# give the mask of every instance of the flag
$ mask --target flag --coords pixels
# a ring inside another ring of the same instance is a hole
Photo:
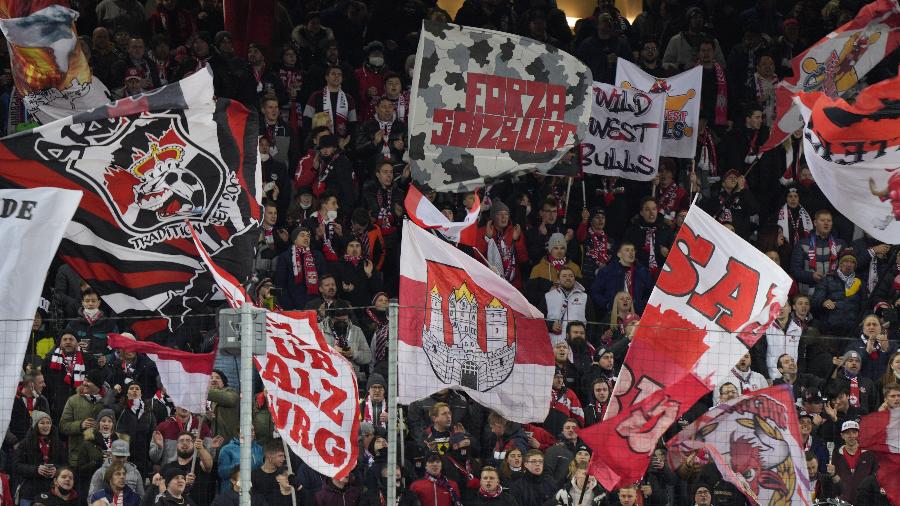
[[[810,505],[809,479],[797,414],[790,385],[782,384],[743,395],[714,407],[684,429],[667,443],[671,469],[677,469],[685,459],[695,455],[701,450],[711,457],[722,476],[740,490],[756,505],[763,506]]]
[[[640,321],[617,379],[604,421],[581,431],[578,435],[594,450],[591,462],[591,472],[608,491],[635,482],[643,475],[657,441],[677,418],[730,374],[738,361],[762,335],[786,303],[792,279],[764,254],[724,227],[696,206],[692,206],[676,238]]]
[[[411,220],[421,228],[437,230],[449,241],[474,247],[477,230],[477,223],[481,206],[479,197],[475,192],[475,201],[462,222],[452,222],[443,215],[414,185],[410,185],[405,200],[405,208]]]
[[[698,65],[677,75],[665,78],[658,78],[645,72],[633,63],[623,58],[618,58],[614,84],[620,88],[641,90],[651,95],[665,95],[665,107],[660,155],[679,158],[694,158],[699,128],[699,115],[702,79],[702,67]]]
[[[795,100],[805,122],[803,152],[814,179],[831,203],[843,214],[877,240],[890,244],[900,244],[900,138],[897,134],[900,129],[900,114],[893,105],[900,100],[900,78],[893,78],[865,88],[851,105],[840,98],[832,99],[820,92],[800,94]]]
[[[358,452],[359,408],[358,387],[353,366],[346,358],[329,347],[318,326],[315,311],[281,312],[266,311],[266,355],[253,357],[265,389],[270,413],[277,431],[295,453],[316,472],[339,479],[348,475],[356,467]],[[232,307],[236,308],[249,300],[243,288],[234,277],[216,265],[211,256],[206,251],[198,235],[194,232],[193,239],[201,260]]]
[[[547,327],[540,312],[530,304],[520,292],[485,266],[425,231],[410,221],[405,221],[402,235],[399,330],[399,403],[408,404],[446,388],[462,389],[475,401],[510,420],[525,423],[545,420],[550,406],[554,364]]]
[[[767,151],[784,142],[795,131],[804,127],[804,123],[800,111],[792,100],[798,93],[820,91],[831,98],[837,98],[856,88],[868,72],[900,45],[900,7],[897,0],[877,0],[864,6],[854,19],[843,25],[791,60],[793,76],[780,81],[776,87],[776,116],[767,141],[760,150]]]
[[[663,132],[663,122],[666,100],[633,88],[624,89],[596,81],[593,86],[593,100],[587,135],[581,145],[581,161],[584,172],[641,181],[650,181],[656,177]]]
[[[52,186],[85,191],[85,195],[61,245],[61,258],[102,295],[114,312],[123,317],[157,315],[161,318],[136,320],[133,329],[142,337],[179,326],[186,314],[203,307],[211,294],[212,280],[205,275],[190,239],[192,229],[197,230],[205,246],[237,280],[249,276],[260,215],[261,178],[257,156],[257,116],[239,103],[224,99],[213,100],[212,75],[207,67],[178,82],[134,98],[125,98],[111,105],[71,116],[0,141],[0,186],[17,187]]]
[[[81,197],[79,192],[52,188],[0,190],[0,258],[4,259],[0,267],[0,289],[5,296],[0,298],[0,346],[4,352],[0,354],[0,368],[7,373],[0,375],[0,433],[5,434],[9,424],[20,378],[17,371],[21,371],[32,330],[32,322],[42,298],[41,293],[46,276],[65,229],[76,210]]]
[[[271,49],[273,29],[276,25],[276,12],[279,8],[276,0],[223,0],[222,5],[225,28],[232,36],[235,53],[245,59],[248,46],[251,42],[260,44],[265,48]]]
[[[574,57],[552,46],[512,34],[429,21],[424,21],[416,56],[411,90],[409,124],[409,149],[412,178],[421,185],[437,191],[461,192],[484,186],[485,182],[521,171],[535,169],[548,173],[564,154],[576,146],[583,137],[590,113],[590,88],[592,79],[590,70]]]
[[[146,354],[155,363],[162,384],[175,406],[180,407],[195,413],[205,413],[207,409],[206,403],[210,377],[214,366],[216,351],[205,353],[194,353],[170,348],[148,341],[138,341],[122,334],[108,334],[108,344],[110,348],[131,352]]]
[[[893,506],[900,504],[900,482],[897,478],[900,474],[900,407],[887,410],[880,411],[864,416],[860,421],[859,443],[861,448],[875,453],[878,468],[876,478]]]
[[[104,84],[94,77],[75,30],[75,21],[79,16],[78,12],[61,5],[51,5],[18,18],[0,19],[0,27],[8,43],[14,84],[24,103],[28,116],[36,118],[40,123],[45,123],[108,104],[110,93]]]

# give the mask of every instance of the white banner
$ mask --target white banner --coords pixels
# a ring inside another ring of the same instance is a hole
[[[82,192],[55,188],[37,188],[33,189],[0,189],[0,256],[3,260],[0,270],[0,307],[0,353],[0,388],[0,434],[5,434],[9,423],[16,392],[34,318],[47,272],[64,233],[81,200]]]
[[[660,155],[679,158],[694,158],[697,140],[702,79],[702,67],[698,66],[674,76],[666,78],[657,78],[643,71],[636,65],[622,58],[618,58],[615,85],[624,89],[635,88],[653,95],[666,95],[662,142]]]
[[[587,135],[580,147],[583,172],[643,181],[650,181],[656,176],[660,151],[665,100],[636,89],[625,89],[594,81],[592,106]]]

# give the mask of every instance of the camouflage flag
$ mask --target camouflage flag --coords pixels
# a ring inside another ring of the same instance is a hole
[[[409,152],[412,176],[420,185],[439,191],[467,191],[483,185],[489,181],[518,171],[534,169],[549,172],[565,153],[581,142],[589,119],[592,78],[591,71],[574,57],[551,46],[526,38],[500,32],[427,21],[423,25],[416,58],[410,104]]]

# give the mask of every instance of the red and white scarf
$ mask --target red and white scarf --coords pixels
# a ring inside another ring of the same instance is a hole
[[[636,267],[633,263],[631,266],[622,266],[625,268],[624,285],[624,290],[628,292],[633,298],[634,296],[634,276]]]
[[[138,419],[142,416],[144,409],[144,403],[142,399],[138,398],[138,399],[128,399],[128,408],[134,413],[136,418]]]
[[[566,256],[560,259],[556,259],[552,257],[552,256],[548,254],[547,259],[549,266],[553,268],[557,273],[565,267],[567,263]]]
[[[587,231],[586,244],[587,249],[586,254],[598,264],[608,264],[611,255],[608,238],[604,230],[596,231],[590,226]]]
[[[68,385],[75,388],[79,387],[83,383],[85,376],[85,365],[83,355],[81,351],[76,351],[69,355],[64,355],[58,346],[51,355],[50,369],[57,371],[65,371],[64,382]]]
[[[652,274],[655,274],[659,269],[658,263],[656,258],[655,243],[656,227],[652,225],[650,226],[642,226],[640,227],[644,230],[645,236],[645,242],[643,248],[648,254],[648,267]]]
[[[678,185],[674,181],[666,187],[661,189],[658,201],[659,212],[667,219],[674,220],[675,217],[678,193]]]
[[[717,152],[714,139],[710,130],[707,126],[700,134],[698,139],[699,149],[699,158],[697,164],[701,171],[706,170],[711,177],[718,177],[718,169]]]
[[[331,104],[331,92],[326,86],[322,91],[322,111],[330,114],[333,120],[333,128],[332,132],[342,137],[348,134],[347,129],[349,121],[349,102],[347,96],[343,90],[339,89],[337,93],[337,104]]]
[[[712,64],[716,75],[716,100],[714,114],[714,125],[722,126],[727,124],[728,95],[725,71],[719,63],[715,62]]]
[[[782,230],[785,238],[792,244],[796,244],[806,238],[813,229],[812,219],[808,213],[802,206],[798,206],[799,211],[799,219],[794,219],[786,203],[779,211],[778,218],[778,224]]]
[[[263,237],[266,247],[270,249],[274,249],[274,227],[268,225],[263,223],[261,227],[263,231]]]
[[[383,121],[376,116],[376,120],[382,133],[382,140],[381,153],[383,158],[390,158],[391,153],[390,150],[389,139],[391,132],[393,120]]]
[[[315,294],[318,290],[318,275],[313,255],[309,248],[304,248],[294,245],[292,248],[292,253],[291,258],[295,284],[305,283],[306,285],[308,294]]]
[[[381,409],[375,414],[374,403],[371,399],[371,396],[366,396],[364,403],[362,421],[371,423],[377,427],[383,426],[380,419],[380,414],[387,413],[386,408],[387,403],[385,399],[381,401]]]
[[[829,272],[834,272],[837,267],[837,254],[838,256],[837,244],[832,235],[828,235],[829,261]],[[808,267],[814,272],[816,271],[817,263],[817,251],[816,240],[817,234],[811,234],[808,255]]]
[[[844,373],[845,378],[849,381],[850,385],[849,394],[849,403],[852,407],[859,408],[861,404],[860,393],[859,379],[857,374],[851,374],[845,370]]]
[[[764,124],[770,127],[775,118],[775,105],[776,101],[775,94],[775,90],[778,79],[776,75],[769,78],[765,78],[756,73],[754,75],[754,81],[757,101],[762,109]]]
[[[173,402],[170,397],[161,390],[157,390],[153,397],[157,401],[166,409],[166,417],[170,416],[174,413],[175,407]]]
[[[750,380],[752,371],[748,371],[745,373],[743,373],[734,367],[731,370],[732,374],[737,378],[739,383],[738,387],[741,394],[744,394],[752,390],[751,387]]]
[[[376,224],[381,228],[383,234],[394,233],[394,225],[395,215],[393,211],[393,187],[384,188],[379,182],[375,195],[378,208],[376,220]]]
[[[514,246],[507,246],[506,242],[503,237],[504,234],[498,229],[495,232],[493,239],[500,255],[502,265],[504,278],[511,283],[514,279],[516,271],[516,261],[514,251]]]

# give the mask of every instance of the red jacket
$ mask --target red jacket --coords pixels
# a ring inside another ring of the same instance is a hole
[[[373,116],[373,105],[372,101],[376,100],[384,94],[384,72],[376,72],[364,65],[354,70],[354,74],[359,86],[359,91],[358,95],[359,103],[357,110],[359,116],[358,120],[360,124],[372,118]],[[376,90],[376,94],[370,98],[368,94],[368,89],[373,86]]]
[[[516,263],[516,274],[511,283],[517,288],[522,288],[522,265],[528,263],[528,251],[525,242],[525,229],[522,230],[517,241],[513,242],[514,225],[510,222],[503,233],[503,240],[508,247],[513,246]],[[485,227],[477,229],[475,246],[484,258],[487,258],[488,246],[485,236]],[[478,260],[484,262],[483,258],[479,257]],[[497,229],[495,228],[495,234]]]
[[[448,490],[425,478],[412,482],[409,488],[418,498],[422,506],[453,506],[454,504],[450,494]],[[449,486],[455,490],[457,497],[460,497],[459,489],[457,484],[453,480],[449,480]]]

